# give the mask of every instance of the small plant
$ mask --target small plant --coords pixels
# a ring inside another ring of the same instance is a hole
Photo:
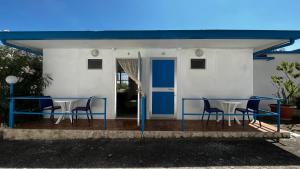
[[[276,68],[276,70],[280,72],[280,74],[271,76],[272,81],[277,90],[276,91],[275,96],[278,97],[282,99],[281,101],[283,105],[292,105],[294,104],[294,100],[298,95],[300,91],[300,86],[296,81],[296,79],[300,77],[300,63],[298,62],[290,62],[292,63],[286,62],[281,62]]]

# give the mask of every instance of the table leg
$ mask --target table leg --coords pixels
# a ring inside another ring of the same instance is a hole
[[[72,124],[72,111],[71,113],[72,109],[72,102],[69,102],[69,105],[68,109],[70,121]]]
[[[65,109],[65,105],[63,103],[59,103],[61,107],[61,111],[63,114],[66,110]],[[59,124],[62,119],[63,119],[64,115],[62,114],[61,114],[58,119],[55,123],[55,124]]]
[[[235,109],[237,108],[238,104],[234,104],[233,109],[232,111],[234,115],[234,119],[232,120],[235,120],[240,126],[240,121],[238,119],[236,115]]]
[[[228,126],[231,126],[231,117],[232,116],[228,115]],[[231,111],[230,110],[230,104],[227,104],[228,108],[227,106],[227,112],[229,115]]]

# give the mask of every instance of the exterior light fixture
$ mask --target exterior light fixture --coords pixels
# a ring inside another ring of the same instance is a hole
[[[18,77],[11,75],[9,76],[7,76],[6,79],[5,79],[8,84],[14,84],[18,82]]]
[[[97,57],[99,54],[99,50],[97,49],[93,49],[92,51],[91,49],[91,54],[92,56]]]
[[[202,57],[204,53],[202,49],[196,49],[195,51],[195,55],[199,57]]]

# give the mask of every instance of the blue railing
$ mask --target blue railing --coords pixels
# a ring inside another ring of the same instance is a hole
[[[12,128],[14,127],[14,121],[15,115],[51,115],[49,114],[58,115],[64,115],[71,112],[52,112],[54,113],[48,112],[39,112],[21,111],[16,111],[15,106],[15,101],[18,100],[41,100],[43,99],[50,100],[46,97],[39,97],[30,96],[26,97],[12,97],[10,98],[9,113],[9,127]],[[107,125],[106,119],[107,115],[107,98],[95,97],[92,98],[95,100],[103,100],[104,104],[103,108],[103,112],[92,112],[92,115],[103,115],[104,119],[104,129],[106,129]],[[80,100],[86,100],[90,98],[82,97],[67,97],[69,98],[63,97],[54,97],[49,99],[57,99]],[[87,113],[81,112],[76,113],[79,115],[84,115]]]
[[[143,136],[145,127],[146,113],[146,96],[142,96],[141,101],[141,133]]]
[[[279,133],[280,129],[280,98],[265,97],[257,96],[256,99],[252,99],[234,98],[205,98],[208,100],[222,101],[225,100],[238,101],[259,100],[263,100],[276,101],[277,105],[276,110],[276,112],[265,110],[260,109],[258,110],[264,113],[257,113],[253,114],[254,118],[255,119],[260,116],[260,117],[265,116],[273,116],[277,117],[277,130]],[[206,116],[209,114],[203,114],[203,112],[199,113],[200,112],[185,112],[185,102],[188,101],[202,101],[205,99],[203,98],[182,98],[182,116],[181,127],[183,131],[184,129],[184,120],[185,116],[202,116],[202,115]],[[244,114],[233,114],[229,112],[225,112],[224,115],[225,116],[241,116]],[[209,113],[212,115],[216,115],[216,113]]]

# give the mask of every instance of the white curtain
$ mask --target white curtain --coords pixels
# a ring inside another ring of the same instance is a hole
[[[122,68],[134,82],[138,85],[140,85],[140,81],[138,79],[138,59],[118,59],[118,62]]]

